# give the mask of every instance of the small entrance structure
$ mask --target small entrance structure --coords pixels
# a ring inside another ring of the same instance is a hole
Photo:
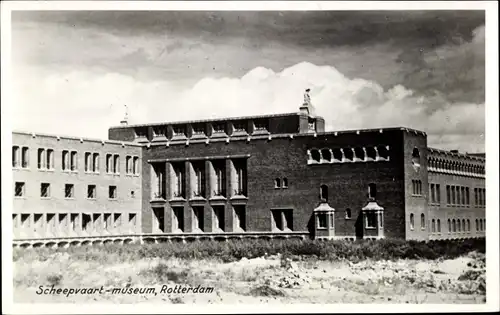
[[[335,239],[335,230],[334,219],[335,209],[329,206],[325,199],[322,199],[318,207],[314,209],[313,213],[314,219],[314,239]]]
[[[384,238],[383,219],[384,208],[378,205],[374,198],[370,198],[367,205],[362,208],[363,224],[363,239],[379,239]]]

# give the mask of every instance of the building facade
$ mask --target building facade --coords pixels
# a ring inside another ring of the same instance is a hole
[[[425,132],[403,128],[395,128],[326,132],[323,118],[310,115],[307,108],[302,107],[299,113],[141,125],[123,125],[110,128],[107,142],[14,133],[13,159],[15,188],[14,207],[14,225],[17,239],[31,237],[42,238],[56,230],[61,232],[56,236],[97,236],[129,233],[150,239],[200,237],[289,237],[294,236],[332,239],[391,238],[424,240],[485,237],[485,158],[429,148]],[[27,146],[31,157],[28,168],[24,170],[24,151]],[[60,213],[69,215],[69,229],[65,220],[51,221],[55,214],[61,217]],[[66,198],[68,185],[73,185],[74,199]],[[49,184],[50,196],[46,197],[43,184]],[[89,198],[93,185],[96,190],[96,198]],[[25,186],[23,196],[17,196],[21,188],[19,183]],[[98,172],[94,171],[94,157],[98,162]],[[50,163],[54,169],[42,168]],[[53,224],[64,229],[54,229]]]

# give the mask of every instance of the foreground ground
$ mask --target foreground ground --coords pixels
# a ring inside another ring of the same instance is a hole
[[[90,302],[143,303],[343,303],[485,303],[485,275],[484,254],[474,252],[452,259],[419,260],[409,259],[391,261],[366,259],[353,263],[344,259],[332,260],[323,260],[310,256],[290,256],[286,258],[279,255],[267,256],[224,263],[219,259],[133,258],[125,262],[109,256],[109,261],[95,260],[65,252],[49,252],[39,256],[31,255],[27,252],[17,254],[14,264],[14,297],[16,303],[42,302],[47,303],[85,303]],[[36,294],[41,284],[46,287],[65,288],[134,288],[156,287],[156,294],[81,294],[69,296]],[[186,287],[214,287],[213,293],[159,294],[162,284],[174,289],[176,284]]]

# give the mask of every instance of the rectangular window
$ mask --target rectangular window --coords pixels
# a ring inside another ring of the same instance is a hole
[[[461,205],[461,191],[459,186],[457,186],[455,187],[456,193],[456,205]]]
[[[115,186],[109,186],[109,188],[108,195],[109,199],[116,199],[117,197],[117,187]]]
[[[71,171],[76,171],[77,169],[77,153],[76,151],[72,151],[71,154],[71,158],[70,165]]]
[[[431,203],[436,203],[435,192],[435,185],[433,184],[429,184],[430,186],[429,192],[430,194]]]
[[[106,173],[112,173],[112,156],[111,154],[107,154],[106,157]]]
[[[28,147],[24,147],[22,148],[21,157],[21,164],[22,168],[28,168],[29,166],[29,149]]]
[[[245,121],[241,122],[234,122],[233,125],[234,132],[246,132],[247,126],[247,122]]]
[[[233,208],[233,228],[235,232],[240,231],[245,231],[246,229],[246,209],[244,205],[234,205]]]
[[[474,188],[474,199],[475,197],[474,201],[474,205],[477,206],[478,206],[478,189],[476,188]]]
[[[196,230],[200,231],[204,231],[204,207],[193,207],[193,231],[197,231]]]
[[[15,167],[19,167],[19,156],[20,148],[17,146],[13,146],[12,149],[12,166]]]
[[[225,207],[223,206],[213,206],[213,230],[215,231],[220,230],[218,231],[223,231],[225,230],[224,226],[225,220],[224,221],[225,215]]]
[[[138,175],[139,173],[139,158],[137,157],[133,157],[133,174]]]
[[[236,159],[238,160],[234,160],[235,174],[235,186],[237,187],[233,187],[235,194],[235,195],[246,196],[246,160],[244,159]]]
[[[85,152],[85,163],[84,168],[85,172],[89,172],[91,169],[91,153],[89,152]]]
[[[327,222],[328,224],[327,218],[327,214],[325,213],[318,213],[317,216],[317,227],[320,228],[327,228]]]
[[[226,196],[226,185],[225,180],[226,182],[225,165],[225,161],[223,160],[219,160],[217,161],[213,161],[212,164],[214,168],[214,176],[215,176],[212,189],[213,189],[213,196],[217,196],[224,197]]]
[[[126,174],[131,174],[132,172],[132,157],[130,156],[126,156]]]
[[[113,162],[113,171],[115,174],[119,174],[120,172],[120,164],[119,155],[114,155]]]
[[[291,231],[292,229],[292,210],[290,209],[275,209],[271,210],[273,221],[273,228],[274,230],[283,231]]]
[[[446,194],[447,200],[446,198],[447,204],[448,205],[452,204],[451,203],[451,195],[450,186],[448,185],[446,185],[446,192],[447,196]]]
[[[69,168],[69,151],[65,150],[63,150],[62,153],[62,170],[68,170]]]
[[[440,193],[440,184],[436,184],[436,199],[437,203],[440,203],[441,202]]]
[[[92,219],[90,214],[87,214],[83,213],[82,216],[82,230],[86,232],[90,232],[92,228],[91,223],[92,223]]]
[[[412,194],[416,196],[421,196],[422,194],[422,184],[420,180],[412,180]]]
[[[173,232],[183,232],[184,230],[184,207],[172,207],[173,214],[174,218],[173,223]]]
[[[212,123],[213,131],[215,133],[225,133],[225,124],[223,123]]]
[[[470,203],[470,194],[469,187],[466,187],[465,189],[466,201],[466,205],[468,205],[469,207]]]
[[[456,205],[456,197],[455,186],[451,186],[451,203],[452,205]]]
[[[39,148],[38,151],[38,164],[37,162],[38,169],[44,169],[45,167],[45,149],[41,148]]]
[[[155,199],[166,199],[165,178],[166,167],[165,163],[153,163],[151,165],[153,173],[152,176],[152,190],[153,194],[152,198]]]
[[[204,162],[195,162],[191,165],[193,165],[193,196],[196,197],[205,197],[205,171]]]
[[[94,173],[98,173],[99,171],[99,153],[93,153],[93,157],[92,170]]]
[[[369,213],[366,213],[366,228],[376,228],[376,213],[371,212],[367,212]]]
[[[25,183],[23,182],[16,182],[15,185],[15,196],[17,197],[21,197],[25,196]]]
[[[46,168],[50,170],[54,169],[54,150],[52,149],[47,149],[46,154]]]
[[[130,213],[129,216],[129,222],[128,220],[129,227],[131,230],[135,230],[137,225],[137,215],[134,213]]]
[[[40,196],[43,198],[49,198],[50,196],[50,184],[48,183],[41,183],[41,192]]]
[[[165,233],[165,229],[164,208],[153,208],[153,233],[159,233],[157,232]]]
[[[65,198],[74,198],[74,185],[72,184],[65,184]]]
[[[205,134],[205,126],[202,124],[195,124],[193,125],[192,126],[192,135],[204,136]]]
[[[95,199],[96,197],[96,185],[88,185],[87,194],[87,198],[90,199]]]
[[[466,205],[466,192],[465,187],[461,187],[460,190],[461,188],[461,203],[462,205]]]

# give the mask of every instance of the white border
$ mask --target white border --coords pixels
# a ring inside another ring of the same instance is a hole
[[[87,1],[21,1],[1,1],[2,41],[1,61],[2,103],[1,112],[2,134],[2,176],[2,196],[12,196],[12,174],[10,165],[11,131],[10,116],[11,118],[10,103],[10,45],[11,31],[10,14],[12,10],[176,10],[218,10],[222,11],[243,10],[357,10],[361,8],[365,10],[486,10],[486,129],[487,174],[486,183],[488,189],[487,200],[487,304],[471,305],[422,305],[362,304],[310,305],[298,304],[290,306],[284,305],[167,305],[140,305],[90,304],[85,306],[72,304],[13,304],[12,279],[12,252],[11,239],[12,235],[11,216],[12,198],[2,198],[2,254],[3,258],[2,271],[3,277],[2,285],[3,313],[46,314],[64,313],[68,314],[83,313],[99,314],[142,313],[213,313],[267,313],[304,312],[308,313],[329,312],[360,312],[367,311],[377,313],[408,312],[454,312],[499,311],[499,279],[499,237],[498,226],[499,218],[498,185],[499,163],[498,148],[498,103],[498,3],[494,1],[470,1],[466,2],[440,1],[427,2],[417,1],[380,2],[376,1],[320,2],[307,1],[293,2],[280,1],[264,2],[249,1],[239,2],[179,2],[137,2],[129,1],[125,2],[111,1],[107,2]]]

